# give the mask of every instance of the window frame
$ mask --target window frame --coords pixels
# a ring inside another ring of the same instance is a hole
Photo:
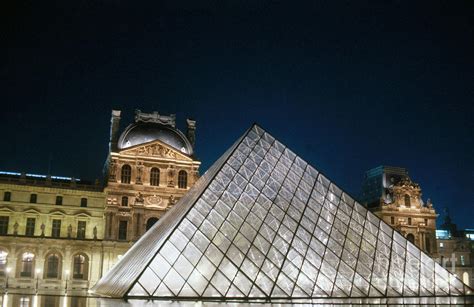
[[[187,180],[188,182],[188,175],[186,171],[184,170],[180,170],[178,173],[178,188],[181,189],[187,189],[188,185]]]
[[[36,204],[37,202],[37,196],[39,196],[35,193],[31,193],[30,196],[30,203],[32,203]]]
[[[63,204],[63,196],[59,195],[56,196],[55,205],[62,206]]]
[[[27,217],[26,219],[25,236],[34,236],[36,225],[36,218],[32,217]],[[31,223],[29,222],[34,221]]]
[[[54,238],[60,238],[61,232],[61,226],[62,222],[61,219],[54,219],[52,220],[51,237]]]
[[[128,164],[124,164],[121,169],[121,183],[126,184],[130,184],[131,182],[131,177],[132,173],[131,166]]]
[[[159,168],[155,167],[152,167],[150,171],[150,186],[159,186],[160,184],[160,177],[161,173]]]

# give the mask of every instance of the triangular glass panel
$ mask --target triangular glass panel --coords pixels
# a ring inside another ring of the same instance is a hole
[[[254,125],[232,146],[211,167],[163,218],[151,228],[93,288],[96,293],[113,297],[188,297],[225,299],[229,297],[255,298],[382,297],[397,297],[415,295],[464,295],[468,288],[462,282],[405,239],[402,235],[354,200],[336,185],[257,125]]]

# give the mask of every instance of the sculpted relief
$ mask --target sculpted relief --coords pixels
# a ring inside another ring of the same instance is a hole
[[[150,144],[152,145],[138,147],[138,148],[127,150],[126,153],[129,154],[140,156],[153,156],[167,158],[175,159],[179,158],[179,157],[176,152],[159,144]]]

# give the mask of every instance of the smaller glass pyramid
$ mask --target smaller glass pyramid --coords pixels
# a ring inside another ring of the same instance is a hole
[[[447,296],[471,294],[471,289],[381,220],[354,200],[319,172],[258,126],[254,125],[221,157],[175,207],[137,242],[127,253],[98,283],[93,290],[99,294],[115,297],[176,297],[199,298],[279,298]]]

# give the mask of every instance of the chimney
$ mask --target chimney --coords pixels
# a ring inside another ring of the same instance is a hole
[[[191,144],[194,150],[195,144],[195,136],[196,122],[195,120],[187,119],[187,137]]]
[[[112,110],[111,124],[110,131],[109,152],[116,151],[117,149],[118,136],[118,132],[119,128],[121,111],[119,110]]]

